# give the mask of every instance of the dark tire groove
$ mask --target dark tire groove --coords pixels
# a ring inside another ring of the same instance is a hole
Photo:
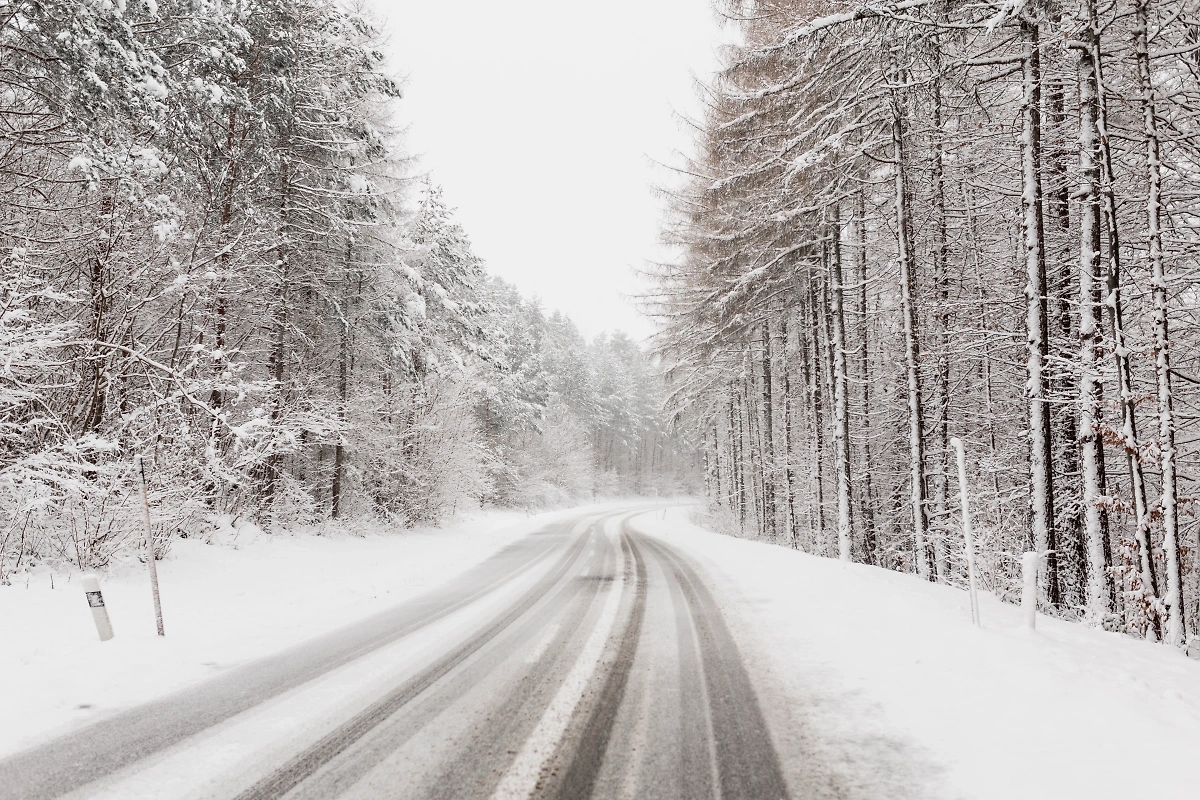
[[[444,657],[301,753],[273,773],[236,796],[236,800],[267,800],[281,797],[364,736],[502,632],[527,611],[559,581],[582,550],[589,536],[580,536],[569,548],[553,571],[524,595],[499,618],[468,639]]]
[[[607,749],[614,722],[623,699],[641,634],[647,598],[647,577],[644,559],[629,534],[627,519],[622,527],[621,544],[635,564],[636,588],[631,616],[625,628],[614,663],[600,691],[598,700],[585,724],[576,749],[555,795],[563,800],[573,800],[590,797]]]
[[[426,692],[301,784],[288,795],[288,800],[322,800],[340,796],[391,754],[403,747],[432,721],[496,668],[496,663],[487,663],[485,658],[470,664],[439,685]],[[541,601],[543,610],[531,609],[524,619],[508,628],[503,635],[531,638],[544,629],[545,620],[565,615],[581,621],[601,590],[598,584],[567,579]],[[477,772],[490,766],[477,747],[465,747],[420,796],[430,799],[463,797],[467,787],[474,787],[468,796],[488,797],[499,779],[479,781]],[[505,732],[518,716],[519,705],[547,678],[549,659],[540,659],[519,682],[504,704],[488,715],[487,721],[472,732],[479,742],[506,742],[512,737]],[[498,638],[490,647],[504,647]],[[529,632],[522,633],[522,627],[530,628]]]
[[[722,800],[779,800],[789,796],[782,769],[753,688],[737,647],[713,597],[690,565],[667,545],[643,536],[642,543],[672,567],[690,607],[698,638],[712,719],[712,726]]]
[[[372,652],[441,619],[475,601],[533,567],[555,549],[554,543],[536,548],[534,555],[470,592],[445,604],[436,593],[413,602],[432,606],[394,625],[390,619],[411,614],[412,604],[385,611],[342,629],[238,668],[208,682],[119,713],[31,749],[0,760],[0,797],[24,800],[47,800],[102,778],[354,660]],[[568,530],[578,519],[561,524]],[[513,545],[492,557],[500,558]]]

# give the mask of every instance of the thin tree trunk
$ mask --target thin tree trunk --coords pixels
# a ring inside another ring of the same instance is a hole
[[[833,350],[831,324],[831,305],[829,281],[830,270],[827,259],[819,284],[820,293],[819,300],[820,306],[818,318],[820,322],[819,340],[820,344],[819,360],[826,416],[823,422],[823,441],[828,444],[827,450],[832,469],[828,474],[832,483],[830,497],[831,502],[836,504],[839,496],[837,482],[838,478],[836,467],[837,455],[836,450],[838,445],[835,434],[835,406],[833,368]],[[836,535],[836,518],[837,512],[835,507],[827,552],[830,556],[837,550]]]
[[[1091,10],[1089,44],[1097,90],[1097,131],[1101,157],[1101,194],[1108,237],[1108,266],[1106,278],[1106,305],[1108,309],[1113,342],[1113,354],[1118,378],[1119,404],[1122,422],[1121,431],[1135,514],[1135,534],[1139,575],[1144,590],[1157,597],[1157,583],[1150,550],[1149,536],[1150,518],[1136,422],[1136,407],[1133,395],[1133,378],[1124,326],[1119,232],[1111,150],[1107,127],[1107,103],[1103,72],[1099,33],[1093,1],[1086,6]],[[1160,633],[1159,621],[1151,606],[1150,615],[1151,632],[1157,637]]]
[[[935,32],[933,44],[936,60],[934,77],[931,88],[932,98],[932,194],[934,221],[933,246],[934,287],[938,301],[935,314],[937,341],[935,388],[937,403],[935,426],[936,431],[933,479],[933,505],[935,522],[931,526],[936,576],[940,582],[948,578],[948,564],[946,527],[949,523],[948,488],[950,343],[949,339],[950,313],[948,267],[948,240],[943,157],[942,114],[940,43]]]
[[[771,376],[771,419],[773,466],[774,536],[777,541],[790,540],[790,491],[788,479],[787,418],[787,384],[785,354],[786,348],[786,324],[773,314],[767,322],[767,337],[769,357],[768,365]]]
[[[113,228],[115,199],[108,188],[103,187],[98,217],[107,225],[103,238],[96,237],[95,251],[88,260],[88,300],[90,319],[87,333],[97,342],[109,341],[114,334],[110,320],[111,307],[109,262],[112,256],[116,232]],[[84,394],[76,413],[79,433],[97,432],[106,417],[108,393],[111,381],[111,351],[95,347],[86,347],[83,354]]]
[[[864,550],[867,563],[874,565],[878,564],[874,515],[875,505],[872,477],[873,466],[871,452],[871,403],[869,357],[869,323],[867,289],[867,244],[865,214],[865,192],[861,190],[857,192],[856,236],[858,240],[856,250],[856,275],[860,334],[858,346],[859,373],[862,413],[858,425],[861,443],[860,452],[861,473],[858,477],[861,488],[860,504],[864,535]]]
[[[1102,280],[1100,243],[1101,225],[1099,144],[1097,132],[1098,100],[1094,64],[1089,45],[1080,51],[1078,62],[1080,98],[1080,170],[1084,185],[1082,192],[1080,256],[1080,422],[1079,426],[1085,531],[1088,549],[1087,613],[1093,625],[1102,625],[1113,609],[1113,585],[1108,569],[1107,523],[1103,485],[1103,446],[1100,429],[1102,387],[1097,370],[1102,351],[1100,324],[1101,311],[1100,298]],[[1093,35],[1094,29],[1088,28],[1084,35]]]
[[[733,471],[732,476],[735,489],[739,530],[745,526],[746,511],[744,480],[744,456],[741,438],[741,418],[739,396],[735,387],[731,385],[730,418],[731,449],[733,454],[732,467]]]
[[[750,410],[747,421],[751,444],[752,479],[752,494],[755,512],[755,536],[761,539],[766,537],[767,506],[769,502],[766,492],[768,464],[770,454],[766,437],[763,402],[764,394],[764,377],[761,372],[762,360],[756,351],[758,335],[753,335],[745,354],[745,390]]]
[[[803,365],[808,398],[810,459],[810,527],[812,531],[812,552],[822,554],[825,538],[823,472],[823,456],[822,403],[818,374],[819,347],[817,329],[816,289],[813,275],[810,268],[806,295],[803,352]]]
[[[761,356],[757,358],[757,370],[759,378],[759,389],[761,398],[759,418],[763,441],[763,474],[762,478],[763,504],[762,530],[765,538],[775,539],[777,533],[775,504],[776,506],[775,490],[779,465],[776,444],[776,429],[774,415],[774,381],[771,366],[771,337],[768,324],[764,324],[761,328],[762,349]]]
[[[352,294],[350,290],[350,273],[353,251],[353,244],[347,241],[345,270],[343,276],[340,314],[341,328],[339,342],[338,414],[343,430],[339,431],[334,456],[334,471],[331,489],[331,512],[334,519],[340,518],[343,513],[343,486],[346,456],[345,438],[348,416],[348,398],[351,346],[350,304],[352,303]]]
[[[289,245],[290,227],[290,176],[285,162],[281,179],[280,224],[275,247],[277,278],[272,319],[272,342],[269,360],[270,373],[273,385],[271,412],[271,426],[277,426],[282,418],[286,401],[284,380],[290,296],[290,249]],[[272,503],[275,499],[280,475],[281,455],[272,451],[267,460],[266,484],[264,494],[267,502]]]
[[[914,533],[915,562],[918,575],[924,579],[931,579],[931,573],[927,548],[928,536],[926,510],[926,490],[924,464],[924,426],[920,366],[919,329],[915,297],[915,272],[916,266],[911,237],[911,216],[908,202],[907,167],[901,102],[894,89],[892,95],[892,130],[896,212],[900,270],[900,284],[908,393],[909,431],[910,502]]]
[[[1034,548],[1043,555],[1041,581],[1043,602],[1053,607],[1060,605],[1060,596],[1056,552],[1050,417],[1046,394],[1046,361],[1048,350],[1047,287],[1042,207],[1041,163],[1040,74],[1039,35],[1038,23],[1022,18],[1021,30],[1025,48],[1023,63],[1022,204],[1022,226],[1025,246],[1028,350],[1027,361],[1027,391],[1030,425],[1030,501]]]
[[[221,272],[214,290],[215,341],[214,350],[224,352],[227,321],[227,302],[224,285],[228,278],[231,265],[233,237],[230,229],[233,219],[235,192],[238,173],[238,162],[233,153],[238,112],[236,107],[230,107],[228,114],[228,125],[226,137],[226,155],[225,168],[228,174],[224,186],[224,195],[221,210],[221,240],[223,244],[220,258]],[[225,368],[225,356],[219,359],[214,359],[212,368],[214,384],[210,394],[210,405],[216,411],[223,406],[224,394],[220,387],[221,375]],[[216,431],[214,418],[214,440]]]
[[[1073,313],[1078,292],[1074,277],[1077,269],[1070,232],[1070,193],[1068,169],[1069,150],[1062,137],[1066,124],[1064,81],[1055,77],[1048,80],[1049,127],[1055,134],[1048,164],[1050,184],[1047,188],[1047,241],[1048,263],[1050,347],[1060,365],[1074,364],[1077,341]],[[1064,603],[1078,607],[1085,602],[1086,549],[1082,528],[1079,476],[1080,472],[1075,394],[1077,383],[1074,373],[1062,365],[1047,375],[1047,392],[1052,401],[1051,414],[1056,529],[1060,553],[1058,564]]]
[[[847,376],[844,283],[842,266],[841,225],[838,204],[834,203],[830,208],[829,234],[831,246],[830,266],[832,287],[832,335],[835,466],[838,501],[838,551],[840,561],[852,560],[852,542],[853,538],[851,505],[848,389]]]
[[[805,416],[802,412],[807,390],[803,370],[803,333],[804,323],[802,305],[797,308],[793,308],[790,315],[791,323],[788,327],[787,335],[788,351],[787,360],[789,377],[787,394],[788,424],[788,474],[793,546],[806,551],[810,549],[814,533],[812,529],[810,514],[801,514],[798,505],[802,502],[801,479],[798,467],[803,461],[800,449],[803,437],[798,434],[798,428],[803,427]],[[801,541],[801,530],[802,516],[808,530],[808,541]]]
[[[1162,243],[1162,174],[1155,94],[1148,48],[1150,0],[1138,0],[1136,7],[1135,43],[1143,117],[1148,191],[1146,210],[1147,216],[1148,254],[1152,275],[1155,341],[1154,346],[1157,392],[1158,428],[1162,493],[1159,502],[1164,533],[1163,548],[1166,561],[1166,590],[1164,604],[1166,612],[1165,642],[1173,646],[1181,646],[1187,641],[1187,626],[1183,606],[1182,570],[1179,541],[1177,472],[1172,389],[1171,385],[1167,282]],[[1153,581],[1153,572],[1147,578]]]

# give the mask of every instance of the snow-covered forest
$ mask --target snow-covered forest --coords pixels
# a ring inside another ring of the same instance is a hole
[[[407,157],[392,116],[402,93],[386,67],[379,32],[366,13],[326,0],[6,0],[0,3],[0,192],[0,579],[33,560],[60,559],[81,568],[98,567],[141,539],[141,508],[130,463],[139,452],[147,461],[155,529],[161,542],[210,527],[222,515],[240,515],[268,526],[372,518],[412,524],[437,521],[465,504],[535,506],[603,495],[682,492],[698,474],[695,457],[662,420],[662,376],[634,341],[620,334],[586,340],[567,317],[551,315],[487,272],[439,191]]]
[[[587,340],[574,325],[488,273],[439,188],[408,155],[395,116],[402,92],[383,56],[383,35],[366,9],[330,0],[0,0],[2,259],[0,297],[0,578],[39,558],[100,567],[141,536],[133,455],[147,459],[155,529],[164,542],[233,515],[276,525],[381,519],[408,525],[439,522],[466,505],[543,506],[588,497],[687,492],[702,473],[710,506],[727,527],[823,555],[866,562],[956,584],[965,580],[955,437],[963,441],[982,584],[1004,598],[1018,597],[1022,551],[1041,551],[1044,610],[1180,645],[1200,630],[1200,561],[1194,500],[1200,460],[1197,198],[1200,187],[1200,10],[1192,0],[973,4],[920,0],[866,5],[778,0],[721,4],[737,35],[704,92],[694,151],[670,191],[665,240],[680,257],[652,268],[647,308],[660,325],[653,358],[621,333]]]
[[[657,345],[670,364],[673,406],[698,422],[709,502],[731,527],[814,553],[875,564],[956,585],[966,581],[954,437],[964,441],[980,581],[1001,597],[1018,598],[1022,551],[1041,551],[1041,605],[1047,612],[1180,645],[1198,630],[1197,480],[1200,476],[1200,332],[1197,299],[1200,174],[1200,9],[1193,0],[1017,2],[749,0],[724,4],[739,35],[716,77],[703,87],[707,110],[696,126],[696,146],[674,190],[666,235],[681,257],[657,268],[650,304],[663,326]]]

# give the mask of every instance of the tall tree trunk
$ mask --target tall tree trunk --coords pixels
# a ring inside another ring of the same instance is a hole
[[[790,490],[788,477],[787,380],[785,359],[786,345],[786,323],[776,315],[772,315],[767,322],[767,337],[769,357],[768,365],[771,376],[771,422],[773,463],[774,535],[777,542],[790,540]]]
[[[1036,22],[1023,18],[1020,24],[1025,49],[1023,64],[1022,201],[1022,226],[1025,246],[1028,350],[1027,361],[1027,391],[1030,425],[1030,501],[1034,548],[1043,555],[1041,574],[1042,601],[1050,606],[1059,606],[1060,598],[1056,551],[1050,416],[1046,393],[1046,361],[1048,350],[1047,287],[1042,206],[1041,162],[1040,73],[1039,30]]]
[[[914,535],[914,554],[917,573],[922,579],[931,579],[931,573],[927,548],[928,536],[924,455],[924,422],[920,368],[919,329],[915,295],[916,281],[915,273],[916,265],[911,236],[911,215],[909,206],[907,180],[908,161],[905,146],[904,116],[897,90],[892,90],[892,131],[894,165],[895,199],[900,272],[901,305],[908,393],[910,498]]]
[[[819,362],[821,371],[823,396],[826,414],[824,425],[825,442],[829,445],[827,449],[831,470],[828,474],[831,481],[830,501],[835,505],[834,518],[829,533],[831,537],[825,552],[831,556],[837,549],[836,536],[837,532],[836,509],[839,493],[837,484],[838,478],[836,467],[837,455],[836,450],[838,445],[835,434],[835,398],[833,370],[833,351],[831,321],[831,293],[829,283],[828,251],[826,263],[819,282],[819,310],[818,319],[820,323],[819,339],[820,343]]]
[[[1107,516],[1103,486],[1103,445],[1100,427],[1102,388],[1097,370],[1102,351],[1100,298],[1103,278],[1101,267],[1101,207],[1099,194],[1100,160],[1097,126],[1098,108],[1097,84],[1089,42],[1085,42],[1078,59],[1080,102],[1080,170],[1084,185],[1082,191],[1080,257],[1080,422],[1079,426],[1085,533],[1088,549],[1087,614],[1093,625],[1103,624],[1113,608],[1113,585],[1108,569],[1110,562],[1107,540]],[[1083,34],[1089,37],[1095,33],[1090,25]]]
[[[744,456],[741,444],[741,417],[736,386],[731,384],[730,389],[729,418],[729,427],[731,442],[731,478],[733,483],[736,502],[736,513],[739,529],[744,527],[746,514],[743,474],[744,464]]]
[[[277,278],[272,319],[271,349],[268,364],[273,385],[271,413],[272,426],[277,426],[282,419],[286,402],[286,388],[284,383],[290,296],[290,259],[288,214],[289,190],[286,168],[283,180],[281,207],[281,225],[275,250]],[[280,452],[274,451],[268,456],[265,495],[268,503],[273,502],[276,496],[282,461]]]
[[[1085,7],[1090,11],[1088,44],[1096,83],[1097,105],[1097,136],[1100,148],[1101,192],[1107,238],[1106,306],[1108,310],[1113,344],[1112,348],[1118,380],[1118,403],[1121,413],[1121,433],[1134,508],[1137,567],[1142,588],[1153,597],[1157,597],[1157,587],[1149,541],[1150,518],[1136,422],[1136,404],[1133,395],[1132,370],[1124,326],[1121,267],[1121,254],[1111,150],[1107,127],[1107,103],[1098,24],[1095,13],[1094,0],[1089,0]],[[1160,632],[1159,619],[1150,606],[1150,632],[1157,638]]]
[[[985,334],[990,334],[989,315],[986,300],[985,287],[979,249],[974,192],[965,181],[960,185],[966,220],[966,235],[970,243],[970,264],[976,285],[978,305],[978,312]],[[990,335],[983,342],[980,364],[983,379],[984,397],[988,435],[989,451],[993,460],[999,456],[994,397],[992,366],[993,361]],[[996,470],[991,470],[993,493],[998,499],[1000,495],[999,475]]]
[[[936,575],[939,581],[947,580],[948,574],[947,534],[950,517],[948,505],[949,397],[950,306],[948,268],[948,233],[945,192],[942,124],[943,107],[940,73],[940,42],[935,32],[933,44],[935,55],[935,74],[931,85],[932,103],[932,196],[934,221],[933,244],[934,291],[938,300],[935,316],[937,343],[934,378],[937,407],[935,419],[935,467],[933,473],[933,504],[935,523],[931,525]]]
[[[1050,178],[1046,193],[1048,217],[1046,228],[1050,348],[1060,366],[1047,376],[1047,392],[1051,399],[1052,453],[1056,505],[1055,516],[1060,555],[1058,563],[1063,602],[1078,607],[1085,602],[1086,549],[1082,527],[1079,475],[1080,471],[1075,395],[1077,382],[1073,372],[1064,365],[1074,364],[1077,340],[1073,313],[1078,293],[1074,278],[1078,268],[1070,228],[1069,150],[1065,141],[1066,117],[1064,81],[1058,75],[1047,78],[1048,127],[1051,132],[1051,150],[1046,164]]]
[[[763,471],[762,478],[763,516],[761,528],[765,538],[775,539],[777,534],[775,505],[776,501],[775,492],[779,463],[777,458],[776,437],[774,414],[774,382],[771,367],[771,339],[768,322],[760,326],[762,350],[756,365],[759,381],[759,426],[762,433],[762,453]]]
[[[342,283],[342,296],[340,302],[341,329],[339,339],[338,418],[343,430],[339,431],[334,456],[334,471],[331,489],[331,515],[336,520],[343,515],[343,487],[346,457],[345,434],[348,418],[348,397],[351,351],[351,305],[353,298],[350,288],[353,251],[353,243],[348,241],[346,248],[346,260]]]
[[[861,517],[863,521],[865,561],[873,566],[878,563],[874,514],[876,501],[874,496],[872,476],[873,467],[871,451],[871,405],[869,357],[869,320],[867,290],[867,243],[865,213],[865,192],[860,189],[857,193],[856,234],[856,277],[860,334],[858,342],[859,381],[861,388],[861,418],[858,423],[860,434],[860,460],[861,472],[859,476]]]
[[[852,542],[853,538],[851,505],[848,388],[847,374],[844,283],[842,265],[841,228],[839,208],[836,202],[830,207],[829,234],[831,246],[830,273],[832,288],[832,340],[835,466],[838,501],[838,551],[840,560],[848,561],[852,560]]]
[[[706,498],[711,505],[719,507],[723,505],[721,493],[720,474],[720,439],[716,420],[713,420],[712,425],[706,426],[704,432],[703,460]]]
[[[108,342],[114,333],[110,317],[112,298],[111,293],[109,263],[112,256],[116,234],[113,190],[102,186],[98,218],[106,227],[103,238],[96,236],[95,251],[88,259],[88,302],[89,320],[87,335],[97,342]],[[78,433],[83,434],[97,431],[104,422],[111,379],[112,351],[94,346],[84,347],[83,362],[84,381],[81,401],[74,416],[78,422]]]
[[[227,323],[227,301],[225,291],[225,283],[229,278],[234,240],[231,230],[238,176],[238,160],[234,157],[235,135],[238,117],[237,107],[231,107],[228,112],[228,124],[226,136],[224,169],[226,173],[221,209],[221,236],[222,248],[220,258],[221,272],[213,289],[214,293],[215,340],[213,349],[222,353],[222,358],[213,360],[212,366],[214,385],[210,394],[210,406],[217,411],[223,406],[224,393],[220,387],[221,377],[227,363],[224,354]],[[213,439],[216,433],[216,419],[214,418]]]
[[[825,541],[823,459],[823,431],[822,398],[818,377],[819,353],[817,306],[815,278],[810,268],[808,278],[805,302],[805,319],[802,327],[804,338],[802,350],[805,381],[807,390],[809,418],[810,502],[809,515],[812,534],[811,544],[813,553],[822,554]]]
[[[788,414],[788,475],[793,548],[809,551],[814,534],[811,523],[811,514],[801,514],[802,495],[801,476],[798,467],[805,460],[800,451],[803,437],[798,432],[803,429],[805,417],[804,412],[807,385],[804,381],[803,364],[803,333],[804,321],[801,303],[790,311],[787,339],[788,350],[786,361],[788,368],[787,408]],[[806,525],[808,536],[807,541],[801,541],[802,523]]]
[[[1160,505],[1164,535],[1163,548],[1166,561],[1166,592],[1163,599],[1166,612],[1165,641],[1172,646],[1181,646],[1187,639],[1186,616],[1183,609],[1182,572],[1179,541],[1177,473],[1173,400],[1171,380],[1167,282],[1162,243],[1162,175],[1155,92],[1148,47],[1150,0],[1138,0],[1136,7],[1135,46],[1143,117],[1148,191],[1146,210],[1149,260],[1152,272],[1154,345],[1157,397],[1159,452],[1162,486]],[[1147,578],[1153,581],[1153,572]]]
[[[755,329],[744,355],[744,389],[747,399],[747,423],[750,442],[751,480],[756,536],[761,539],[766,536],[766,507],[768,500],[765,489],[769,455],[764,428],[763,399],[763,376],[761,372],[761,358],[756,351],[759,337]]]

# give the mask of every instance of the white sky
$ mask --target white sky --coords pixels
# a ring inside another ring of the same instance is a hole
[[[439,185],[490,271],[515,284],[527,296],[540,296],[547,311],[562,309],[589,335],[618,328],[641,338],[653,328],[622,296],[638,293],[640,283],[634,271],[656,256],[661,204],[651,189],[667,177],[653,162],[679,163],[673,153],[689,149],[689,137],[675,112],[695,115],[699,105],[691,78],[713,72],[721,29],[709,0],[610,0],[586,3],[568,0],[368,0],[385,20],[393,68],[407,79],[401,119],[409,124],[408,145]]]

